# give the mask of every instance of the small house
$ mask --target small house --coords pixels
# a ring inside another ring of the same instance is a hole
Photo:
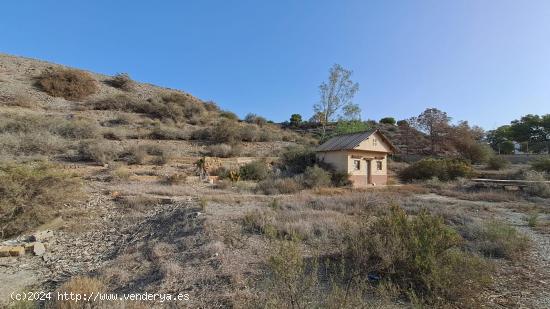
[[[388,155],[396,152],[396,147],[378,130],[342,135],[331,138],[316,148],[316,153],[317,159],[331,165],[338,171],[347,173],[354,187],[378,186],[387,184],[388,178],[387,159]]]

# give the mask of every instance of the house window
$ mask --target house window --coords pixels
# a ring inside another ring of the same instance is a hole
[[[376,162],[377,166],[377,170],[381,171],[382,169],[382,161],[378,161]]]
[[[353,166],[355,171],[359,171],[360,169],[360,160],[354,160],[353,162]]]

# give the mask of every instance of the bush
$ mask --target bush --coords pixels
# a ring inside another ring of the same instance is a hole
[[[188,135],[183,131],[180,129],[172,127],[159,126],[159,127],[154,128],[152,132],[147,136],[151,139],[156,140],[184,140],[188,139]]]
[[[464,159],[468,160],[472,163],[483,163],[487,161],[490,157],[494,155],[492,148],[488,145],[475,142],[471,142],[467,143],[462,143],[456,147],[458,151]]]
[[[61,122],[59,126],[55,130],[57,134],[65,138],[80,139],[88,139],[95,138],[99,136],[99,129],[98,125],[94,122],[89,120],[74,120],[70,121]]]
[[[58,288],[57,293],[66,293],[69,295],[96,295],[99,293],[103,293],[107,292],[107,286],[101,281],[91,277],[73,277]],[[83,301],[78,302],[72,299],[65,300],[55,297],[53,301],[55,305],[51,308],[62,309],[75,309],[88,308]],[[104,301],[99,300],[94,305],[100,308],[107,305]]]
[[[531,171],[525,171],[523,176],[524,180],[535,181],[535,182],[529,184],[524,190],[528,193],[532,195],[543,197],[550,197],[550,184],[546,183],[545,173],[541,172]]]
[[[483,260],[472,254],[464,252],[459,249],[462,239],[455,231],[445,225],[442,218],[433,216],[424,211],[412,218],[408,218],[404,211],[397,207],[392,207],[390,213],[380,218],[371,225],[366,225],[360,228],[358,234],[350,239],[349,246],[349,253],[354,268],[364,277],[374,273],[380,276],[384,282],[396,285],[402,293],[413,298],[418,298],[428,303],[443,299],[449,302],[458,302],[465,300],[474,295],[483,287],[489,284],[488,265]]]
[[[252,113],[250,113],[245,116],[244,121],[251,124],[255,124],[261,127],[267,123],[267,121],[265,118]]]
[[[78,156],[79,160],[86,161],[90,161],[95,162],[99,164],[105,164],[113,161],[118,158],[118,153],[119,151],[117,147],[113,147],[113,145],[109,145],[99,140],[94,140],[90,141],[83,141],[79,143],[78,148]]]
[[[227,158],[235,155],[233,152],[233,148],[231,145],[225,144],[218,144],[214,145],[211,145],[207,147],[207,151],[208,155],[216,157]]]
[[[303,175],[303,179],[302,180],[305,186],[311,188],[326,187],[331,185],[331,174],[327,171],[323,169],[316,165],[311,167],[307,167]]]
[[[386,124],[395,125],[396,123],[396,122],[395,118],[391,117],[385,117],[379,120],[381,121],[378,122]]]
[[[531,166],[534,170],[547,173],[550,173],[550,156],[545,156],[547,157],[542,158],[531,163]]]
[[[267,178],[270,172],[268,165],[264,162],[260,161],[254,161],[244,165],[240,167],[239,171],[242,179],[247,180],[254,180],[258,181]]]
[[[171,185],[179,185],[185,183],[187,179],[187,175],[183,174],[176,173],[164,177],[163,182],[164,184]]]
[[[100,99],[95,101],[91,103],[93,109],[100,110],[112,110],[128,112],[141,113],[146,113],[147,111],[146,102],[135,99],[127,95],[123,94],[119,94],[109,97]]]
[[[125,91],[129,91],[133,90],[135,86],[135,82],[130,78],[129,74],[125,73],[119,73],[112,77],[113,78],[108,81],[108,84],[114,87]]]
[[[290,194],[298,192],[302,189],[302,185],[297,181],[293,178],[269,178],[259,182],[256,188],[256,191],[269,195],[282,194]]]
[[[57,97],[62,97],[68,100],[77,100],[82,99],[97,92],[98,88],[97,83],[91,75],[83,71],[71,69],[56,68],[44,71],[38,78],[37,83],[40,88],[52,96]]]
[[[314,151],[310,149],[302,147],[296,146],[298,147],[290,147],[285,150],[280,156],[281,160],[281,168],[293,174],[299,174],[304,172],[307,167],[313,166],[316,162],[316,156]]]
[[[453,180],[459,177],[469,177],[473,175],[473,171],[471,165],[464,161],[453,159],[438,159],[428,158],[414,163],[402,170],[400,176],[404,181],[419,180],[426,180],[435,177],[443,181]]]
[[[502,222],[493,221],[481,226],[473,226],[465,237],[472,241],[475,249],[486,256],[494,258],[504,258],[512,260],[518,259],[527,249],[529,246],[529,239],[522,234],[518,233],[515,228]]]
[[[221,111],[220,113],[220,117],[235,121],[239,120],[239,118],[235,113],[228,111]]]
[[[56,170],[56,166],[46,162],[33,162],[24,164],[6,163],[0,164],[0,211],[0,238],[6,238],[14,236],[45,223],[56,217],[61,206],[80,196],[80,182],[62,171]]]
[[[497,156],[493,156],[488,160],[487,164],[487,168],[493,170],[500,170],[507,167],[510,163],[509,161],[502,157]]]
[[[121,153],[117,155],[119,159],[121,159],[126,162],[130,165],[137,164],[143,164],[144,161],[147,154],[146,150],[144,147],[134,146],[126,149]]]

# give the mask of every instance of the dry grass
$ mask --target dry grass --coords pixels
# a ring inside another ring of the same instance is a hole
[[[98,88],[97,83],[91,75],[85,72],[79,70],[71,69],[56,68],[44,71],[37,79],[37,84],[42,90],[55,97],[62,97],[68,100],[81,100],[97,92]]]
[[[100,293],[108,291],[105,285],[102,281],[95,278],[87,277],[74,277],[60,286],[56,292],[63,293],[61,294],[68,293],[68,295],[75,294],[84,295],[88,295]],[[53,301],[53,307],[57,309],[75,309],[88,308],[89,302],[83,301],[78,302],[74,300],[70,300],[60,301]],[[94,303],[94,307],[97,306],[101,306],[101,302],[97,302],[99,303]]]
[[[59,170],[53,165],[46,162],[33,162],[28,164],[5,163],[0,165],[0,209],[1,238],[12,237],[45,223],[57,216],[61,206],[81,197],[80,184],[79,180]]]

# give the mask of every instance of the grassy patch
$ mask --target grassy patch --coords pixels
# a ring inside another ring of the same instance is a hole
[[[2,237],[11,237],[43,224],[56,217],[62,205],[80,197],[80,182],[67,174],[56,169],[54,165],[43,162],[35,162],[26,164],[6,163],[0,165],[0,208],[0,220]]]

